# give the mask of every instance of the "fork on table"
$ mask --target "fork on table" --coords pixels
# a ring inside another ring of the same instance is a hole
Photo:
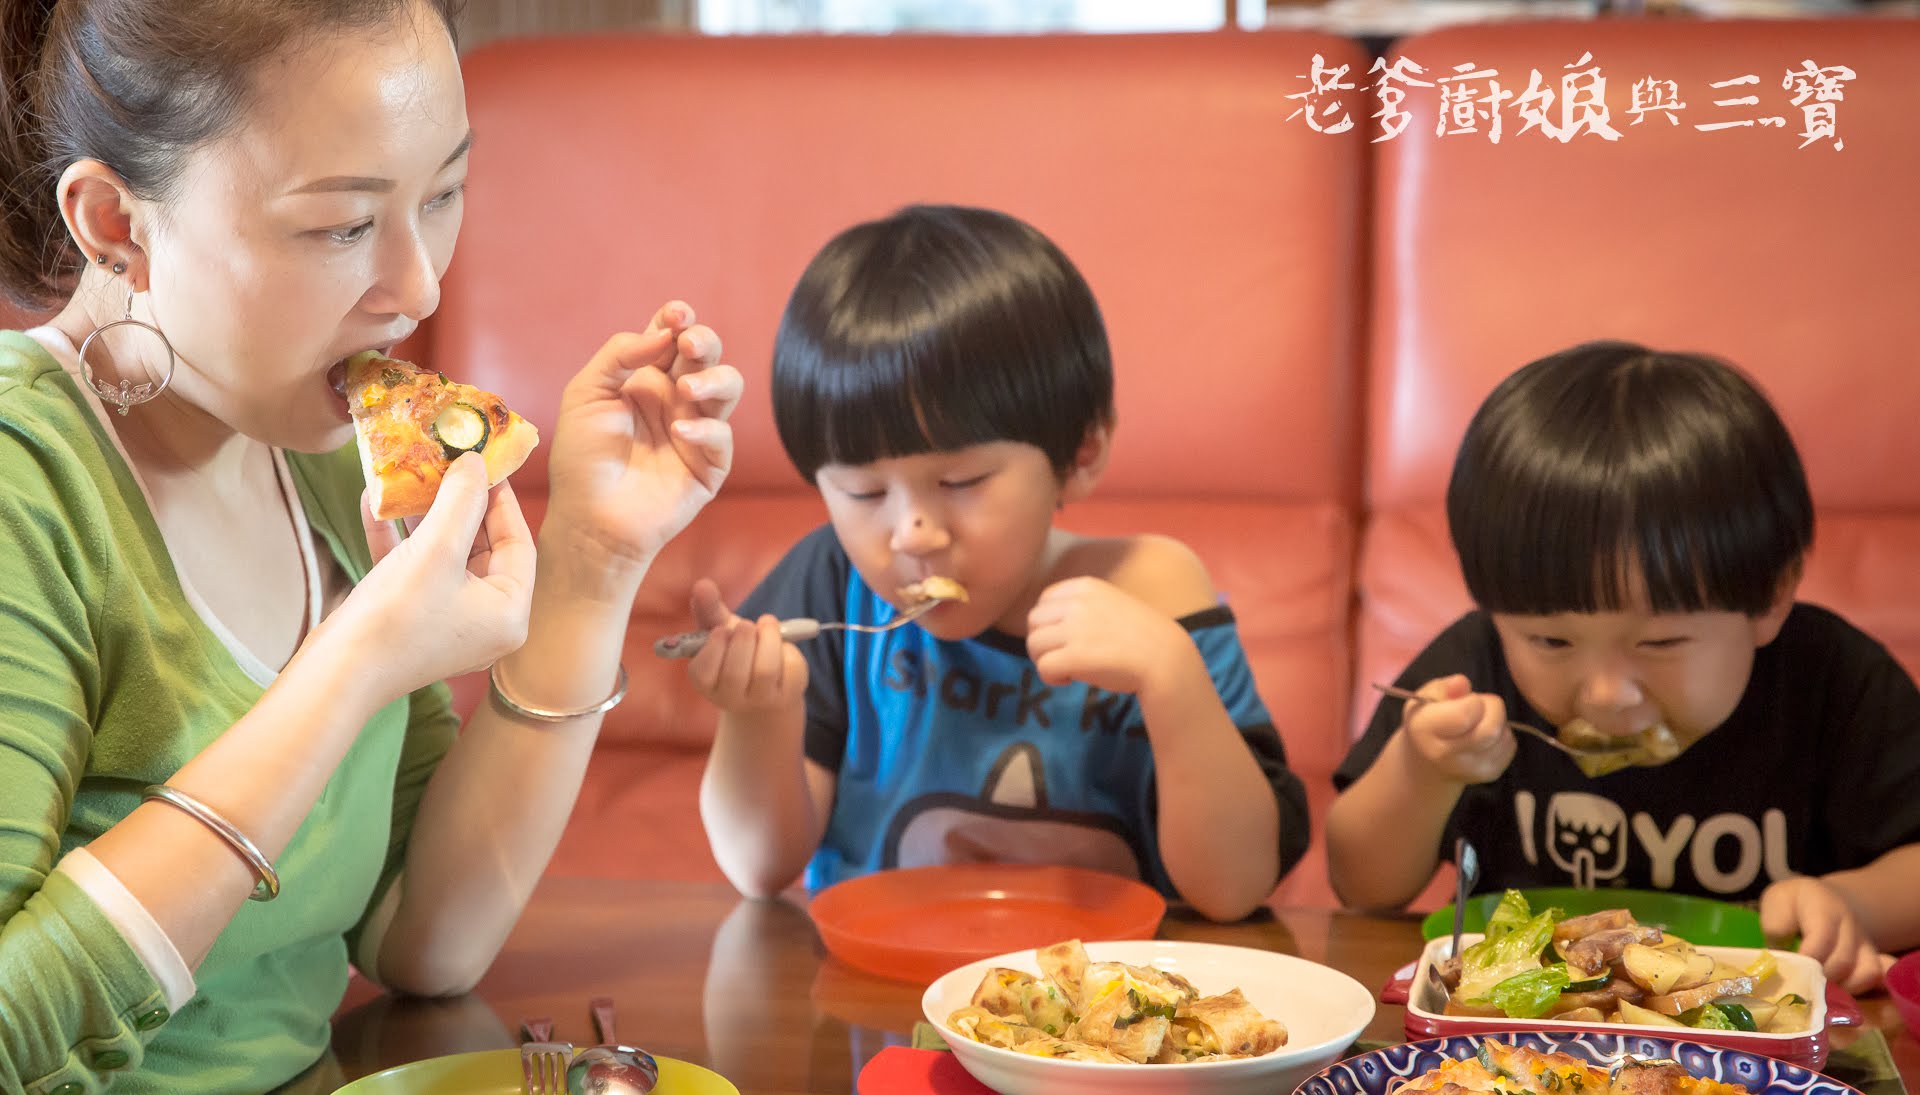
[[[567,1095],[566,1073],[575,1048],[569,1043],[553,1041],[552,1022],[550,1018],[528,1018],[521,1021],[522,1044],[520,1048],[524,1085],[524,1095]]]

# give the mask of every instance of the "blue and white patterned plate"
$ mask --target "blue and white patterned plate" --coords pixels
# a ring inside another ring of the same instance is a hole
[[[1861,1095],[1856,1089],[1817,1072],[1761,1054],[1691,1042],[1644,1036],[1590,1033],[1505,1032],[1486,1037],[1546,1053],[1561,1052],[1607,1068],[1626,1055],[1676,1059],[1691,1075],[1720,1082],[1741,1084],[1755,1095]],[[1294,1095],[1386,1095],[1391,1087],[1432,1070],[1448,1059],[1465,1059],[1477,1055],[1481,1036],[1452,1036],[1390,1046],[1340,1061],[1300,1083]]]

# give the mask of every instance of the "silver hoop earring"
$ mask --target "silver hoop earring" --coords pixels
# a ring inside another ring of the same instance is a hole
[[[176,365],[175,351],[166,337],[157,327],[132,317],[134,292],[129,289],[125,317],[96,327],[81,344],[78,353],[80,367],[87,384],[104,402],[114,405],[121,416],[125,416],[131,406],[142,404],[159,396],[170,384]],[[166,371],[157,386],[152,381],[135,386],[123,378],[116,387],[103,384],[95,379],[87,358],[88,349],[105,331],[124,325],[139,327],[159,338],[168,355]]]

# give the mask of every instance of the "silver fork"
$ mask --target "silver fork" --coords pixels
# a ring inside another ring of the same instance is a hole
[[[1612,749],[1583,749],[1568,745],[1556,736],[1531,725],[1507,719],[1506,725],[1511,729],[1529,734],[1576,759],[1612,758],[1620,756],[1624,750]],[[1430,698],[1405,689],[1377,683],[1371,686],[1384,694],[1418,704],[1432,702]]]
[[[796,642],[809,640],[828,630],[845,630],[877,633],[891,630],[912,621],[943,602],[935,597],[917,602],[903,610],[887,623],[880,625],[869,625],[840,622],[825,622],[809,618],[797,618],[780,621],[780,634],[785,641]],[[675,634],[655,641],[653,648],[657,656],[670,659],[692,658],[703,648],[711,634],[706,629]]]
[[[552,1021],[547,1018],[528,1018],[521,1021],[522,1044],[520,1048],[525,1095],[567,1095],[566,1073],[573,1054],[572,1044],[552,1040]]]

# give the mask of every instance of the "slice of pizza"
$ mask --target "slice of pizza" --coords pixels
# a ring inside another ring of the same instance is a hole
[[[521,466],[538,443],[537,428],[507,407],[499,396],[371,350],[349,358],[344,386],[376,520],[422,515],[427,512],[452,461],[466,451],[480,452],[485,462],[489,485],[496,485]]]

